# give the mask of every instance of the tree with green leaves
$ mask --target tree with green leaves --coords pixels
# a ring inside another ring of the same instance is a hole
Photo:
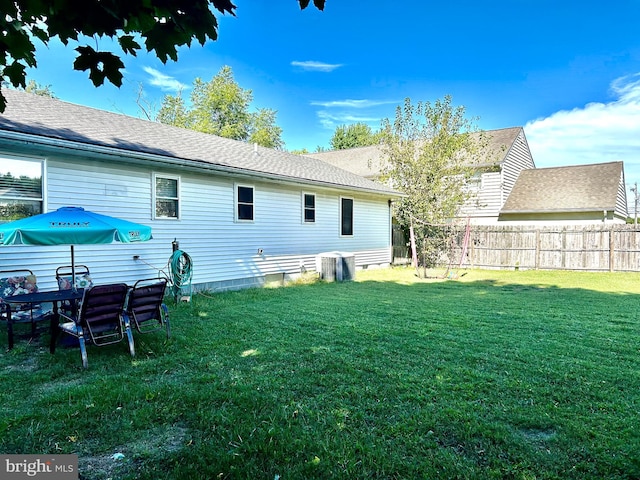
[[[419,258],[425,268],[436,263],[446,245],[450,230],[442,225],[450,224],[461,206],[470,197],[465,185],[474,172],[473,159],[477,159],[485,144],[483,137],[478,134],[473,120],[466,119],[464,106],[453,107],[450,96],[445,96],[441,101],[412,104],[409,98],[405,99],[404,105],[397,107],[394,122],[384,119],[382,150],[388,163],[382,174],[394,187],[407,195],[395,204],[395,215],[401,225],[414,231]]]
[[[51,88],[51,85],[42,85],[38,83],[32,79],[26,85],[24,89],[25,92],[32,93],[37,95],[44,96],[51,98],[56,98]]]
[[[95,86],[102,85],[107,80],[118,87],[122,84],[124,65],[120,55],[136,56],[143,48],[165,63],[170,59],[178,61],[178,47],[191,44],[194,39],[203,46],[209,40],[216,41],[218,25],[214,10],[224,14],[236,15],[236,6],[229,0],[146,0],[142,1],[120,0],[13,0],[3,2],[0,22],[0,82],[8,81],[15,87],[26,88],[26,67],[37,67],[35,39],[40,40],[45,45],[56,36],[65,46],[72,42],[78,45],[75,49],[78,54],[73,65],[74,70],[89,71],[89,77]],[[88,41],[94,45],[103,37],[115,39],[121,52],[97,51],[90,44],[79,45]],[[313,0],[314,5],[320,10],[324,9],[325,0]],[[0,113],[5,109],[6,101],[0,90]],[[305,9],[311,0],[298,0],[301,9]]]
[[[310,152],[305,148],[301,148],[303,149],[295,149],[290,151],[289,153],[299,155],[308,155]]]
[[[155,120],[161,123],[180,127],[184,128],[188,128],[187,110],[181,92],[176,95],[167,95],[163,98],[161,107],[156,116]]]
[[[374,145],[380,143],[381,133],[372,131],[371,127],[364,123],[360,122],[354,124],[338,126],[335,131],[330,141],[331,150],[339,150]]]
[[[263,108],[259,110],[251,115],[251,122],[248,141],[268,148],[272,148],[280,150],[284,149],[284,143],[281,138],[282,130],[276,123],[276,110]]]
[[[159,110],[156,120],[162,123],[242,141],[254,142],[262,146],[273,148],[282,148],[284,144],[281,138],[282,129],[275,124],[276,111],[269,109],[260,109],[253,113],[249,110],[253,97],[252,91],[241,87],[235,81],[231,67],[225,65],[208,83],[199,78],[195,79],[190,97],[190,105],[186,105],[182,95],[166,95]]]
[[[300,155],[307,155],[311,153],[307,148],[301,148],[303,149],[291,150],[290,153]],[[313,153],[320,153],[328,151],[325,147],[318,145],[314,151]]]

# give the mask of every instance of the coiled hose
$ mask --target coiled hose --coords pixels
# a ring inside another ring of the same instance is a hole
[[[187,294],[187,300],[191,300],[191,284],[193,268],[193,263],[191,257],[185,252],[179,249],[174,251],[168,262],[169,272],[170,272],[171,290],[177,302],[178,301],[183,299],[185,291]]]

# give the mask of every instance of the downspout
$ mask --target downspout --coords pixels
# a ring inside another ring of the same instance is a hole
[[[500,186],[500,208],[498,212],[498,215],[505,203],[505,186],[504,169],[504,165],[502,164],[500,168],[500,175],[501,179]]]
[[[393,265],[394,259],[394,252],[393,223],[393,210],[392,206],[393,202],[392,199],[388,199],[388,237],[390,240],[390,265]]]

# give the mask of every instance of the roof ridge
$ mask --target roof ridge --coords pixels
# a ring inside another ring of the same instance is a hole
[[[11,90],[8,94],[8,102],[4,114],[0,116],[0,136],[13,139],[25,138],[50,148],[66,148],[70,145],[76,145],[87,151],[95,151],[106,148],[120,155],[124,162],[134,157],[153,155],[166,158],[167,163],[179,162],[185,165],[222,171],[235,171],[262,178],[301,183],[314,184],[395,196],[400,193],[391,188],[322,161],[283,151],[263,147],[257,149],[250,143],[164,124],[119,113],[111,112],[69,102],[19,91]]]
[[[545,167],[541,167],[533,169],[526,169],[529,170],[535,170],[539,171],[557,169],[575,168],[584,167],[591,167],[609,165],[614,164],[618,164],[623,165],[624,161],[612,161],[608,162],[603,162],[584,164],[565,165]]]

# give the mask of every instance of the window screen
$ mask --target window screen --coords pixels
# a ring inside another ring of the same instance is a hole
[[[37,160],[27,160],[0,158],[0,221],[11,221],[43,213],[43,161]]]
[[[156,176],[155,181],[155,214],[156,218],[178,218],[179,214],[179,179],[175,178]]]

